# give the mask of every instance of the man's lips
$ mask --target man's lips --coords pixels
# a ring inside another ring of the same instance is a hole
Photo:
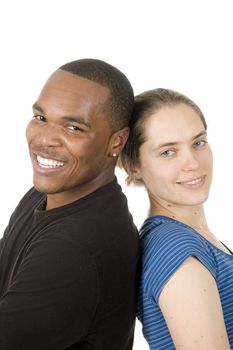
[[[64,162],[59,161],[54,159],[49,158],[45,158],[38,155],[36,155],[36,160],[37,162],[42,168],[51,169],[59,168],[64,166]]]

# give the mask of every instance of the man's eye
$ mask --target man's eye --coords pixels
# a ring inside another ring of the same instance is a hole
[[[174,155],[175,151],[173,150],[166,150],[162,152],[161,155],[163,157],[170,157]]]
[[[45,121],[46,120],[44,116],[40,115],[35,115],[32,117],[38,121]]]
[[[71,125],[67,126],[67,128],[68,129],[75,132],[79,131],[83,131],[83,129],[82,129],[76,125]]]

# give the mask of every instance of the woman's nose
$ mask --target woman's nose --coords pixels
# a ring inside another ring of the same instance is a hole
[[[183,157],[184,157],[183,168],[184,171],[190,171],[197,170],[199,166],[199,163],[193,151],[191,150],[187,152],[186,152]]]

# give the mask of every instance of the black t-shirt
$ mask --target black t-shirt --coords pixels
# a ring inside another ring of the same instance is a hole
[[[127,350],[132,349],[135,314],[136,286],[135,282],[138,256],[138,235],[127,206],[127,201],[115,179],[114,181],[83,198],[65,206],[45,211],[46,196],[38,192],[33,188],[22,199],[12,216],[0,244],[0,350],[54,350],[58,349],[101,350]]]

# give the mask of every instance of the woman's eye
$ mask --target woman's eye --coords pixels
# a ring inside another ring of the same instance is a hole
[[[161,155],[163,157],[170,157],[174,155],[175,151],[173,150],[166,150],[162,152]]]
[[[206,146],[204,145],[208,142],[204,140],[198,140],[200,141],[196,141],[193,145],[194,148],[200,148],[204,146]]]

